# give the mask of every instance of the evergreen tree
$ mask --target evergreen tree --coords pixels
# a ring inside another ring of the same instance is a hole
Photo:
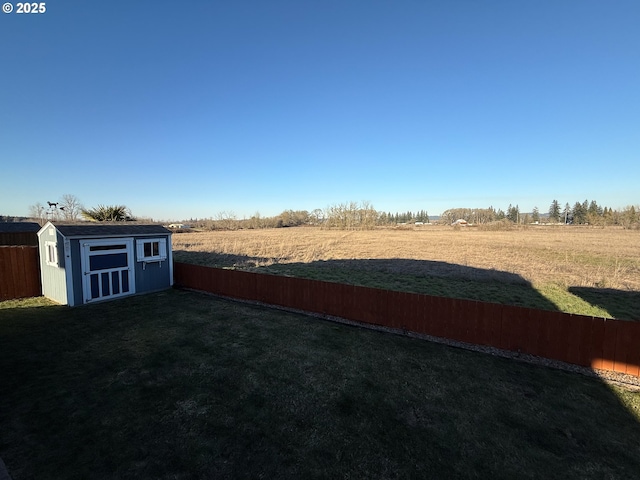
[[[560,208],[559,203],[558,201],[554,199],[551,204],[549,210],[549,216],[550,220],[555,221],[556,223],[560,221]]]
[[[573,223],[578,224],[586,224],[587,209],[584,203],[576,202],[574,206],[572,211],[573,217]]]
[[[540,219],[539,211],[537,206],[533,208],[532,215],[532,222],[535,223],[539,223]]]
[[[572,211],[570,206],[568,202],[567,202],[564,209],[563,213],[564,221],[565,224],[569,224],[573,222],[573,218],[571,214]]]

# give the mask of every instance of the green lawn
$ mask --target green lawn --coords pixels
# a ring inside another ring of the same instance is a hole
[[[640,470],[640,394],[607,386],[596,379],[422,341],[323,321],[310,317],[227,301],[191,292],[174,290],[72,309],[53,305],[41,299],[0,303],[0,454],[14,480],[37,478],[102,479],[287,478],[635,478]]]

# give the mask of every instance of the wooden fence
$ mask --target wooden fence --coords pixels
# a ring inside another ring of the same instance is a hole
[[[17,298],[37,296],[42,294],[40,274],[39,258],[38,247],[30,246],[0,246],[0,301]]]
[[[505,305],[385,290],[297,278],[212,268],[176,262],[174,266],[175,285],[228,297],[258,302],[332,316],[369,324],[394,328],[479,345],[495,347],[597,369],[616,371],[640,377],[640,322],[634,322],[591,317]]]

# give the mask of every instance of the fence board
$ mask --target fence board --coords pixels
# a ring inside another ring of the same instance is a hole
[[[605,320],[604,325],[603,352],[603,356],[601,364],[603,369],[608,370],[614,370],[614,365],[617,331],[617,322],[610,320]]]
[[[640,323],[636,322],[624,322],[623,325],[625,342],[624,344],[627,368],[625,373],[636,376],[640,376]]]
[[[634,362],[632,349],[640,349],[640,345],[632,343],[633,337],[633,333],[632,329],[628,328],[627,322],[617,320],[613,320],[616,324],[616,350],[613,368],[616,372],[627,373],[627,369],[631,370]]]
[[[569,327],[569,321],[570,315],[559,314],[561,312],[551,312],[553,331],[552,329],[551,344],[552,349],[551,358],[562,361],[567,362],[567,355],[568,339],[570,334]]]
[[[571,315],[568,319],[570,333],[567,338],[567,342],[565,352],[566,352],[565,361],[576,364],[579,362],[579,352],[578,337],[579,333],[578,329],[580,329],[582,324],[582,320],[579,316]]]
[[[604,369],[603,361],[604,357],[604,331],[605,319],[598,318],[593,320],[592,324],[591,335],[590,350],[589,348],[591,362],[590,367],[596,369]]]
[[[418,295],[410,298],[416,302],[416,317],[411,329],[409,330],[428,335],[436,336],[435,328],[440,320],[435,313],[434,302],[434,297],[426,295]]]
[[[388,313],[391,318],[391,324],[396,328],[400,328],[404,330],[409,330],[414,332],[418,332],[417,324],[413,325],[408,323],[404,313],[404,311],[401,293],[392,290],[388,292],[387,299],[387,309]]]
[[[537,311],[530,309],[520,307],[517,315],[521,316],[523,323],[523,335],[521,348],[523,353],[534,355],[538,348],[539,334],[539,324],[537,315],[545,313],[542,311]]]
[[[488,310],[486,307],[487,304],[477,301],[479,302],[475,302],[475,315],[477,320],[475,334],[475,343],[479,345],[487,345],[491,338],[490,333],[490,320],[488,316]]]

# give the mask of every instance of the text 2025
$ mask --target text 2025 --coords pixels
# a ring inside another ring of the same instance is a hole
[[[33,14],[46,13],[46,2],[37,3],[16,3],[16,13],[19,14],[23,13],[27,14],[31,13]]]

